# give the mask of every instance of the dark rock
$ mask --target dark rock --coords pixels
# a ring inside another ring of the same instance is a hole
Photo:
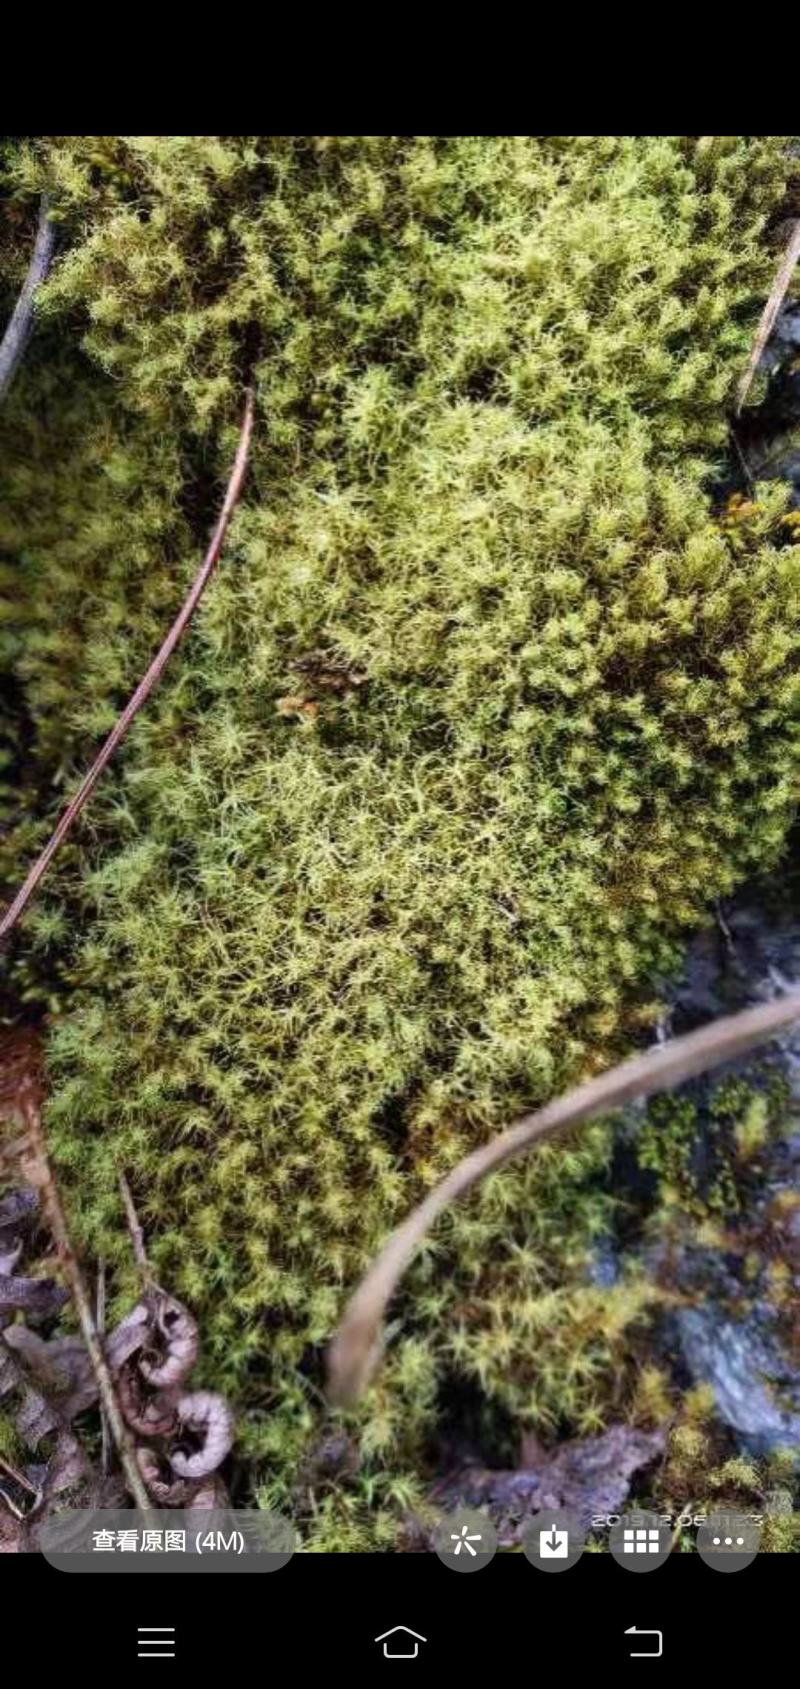
[[[778,479],[787,482],[792,489],[790,508],[797,508],[800,503],[800,301],[788,300],[782,307],[758,367],[768,376],[767,390],[761,403],[747,408],[737,423],[737,437],[752,481]]]
[[[662,1363],[665,1356],[682,1382],[708,1383],[714,1389],[718,1416],[744,1451],[759,1456],[779,1447],[800,1448],[800,1374],[797,1315],[775,1304],[770,1279],[776,1264],[800,1286],[800,1209],[791,1199],[800,1196],[800,1133],[793,1131],[766,1144],[751,1168],[744,1211],[725,1216],[725,1241],[716,1246],[700,1240],[692,1216],[676,1214],[666,1233],[654,1237],[643,1230],[622,1259],[691,1305],[659,1322],[653,1341]],[[688,945],[682,976],[670,992],[669,1033],[686,1031],[717,1016],[775,996],[800,979],[800,922],[791,909],[770,906],[749,895],[719,911],[717,921]],[[754,1078],[751,1058],[704,1077],[687,1087],[700,1125],[695,1169],[702,1189],[704,1141],[715,1091],[723,1078],[739,1075]],[[790,1110],[800,1099],[800,1027],[778,1037],[759,1060],[758,1071],[771,1068],[787,1083]],[[622,1147],[635,1140],[642,1121],[629,1115],[621,1132]]]
[[[768,343],[760,360],[759,368],[771,374],[780,366],[800,355],[800,300],[788,300],[781,308]]]
[[[619,1259],[611,1240],[605,1237],[595,1245],[588,1264],[587,1275],[589,1283],[599,1288],[611,1288],[619,1281],[621,1269]]]
[[[465,1506],[486,1510],[495,1526],[501,1546],[516,1546],[527,1518],[542,1509],[566,1509],[579,1515],[586,1529],[594,1516],[619,1512],[628,1497],[633,1477],[663,1454],[667,1438],[662,1430],[647,1432],[619,1424],[599,1436],[569,1441],[550,1453],[543,1451],[533,1465],[514,1471],[491,1471],[475,1466],[442,1477],[429,1496],[432,1503],[445,1513]]]
[[[718,1416],[730,1427],[742,1447],[753,1454],[764,1455],[779,1447],[800,1448],[800,1373],[789,1368],[777,1341],[769,1335],[770,1309],[756,1308],[741,1322],[726,1317],[720,1308],[713,1305],[700,1309],[681,1310],[676,1319],[683,1355],[693,1379],[710,1385],[714,1390]]]

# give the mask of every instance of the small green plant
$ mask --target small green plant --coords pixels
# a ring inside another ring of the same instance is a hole
[[[734,1078],[717,1085],[699,1107],[695,1095],[685,1093],[657,1097],[649,1104],[644,1122],[635,1134],[637,1165],[657,1175],[657,1206],[667,1213],[674,1210],[698,1223],[711,1220],[735,1222],[745,1212],[762,1164],[764,1151],[785,1131],[789,1097],[786,1079],[773,1069],[762,1068],[750,1078]]]

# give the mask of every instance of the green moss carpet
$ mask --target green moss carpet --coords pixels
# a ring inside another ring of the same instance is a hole
[[[120,1303],[134,1283],[114,1169],[127,1168],[159,1275],[199,1314],[205,1377],[238,1405],[244,1492],[286,1506],[322,1423],[319,1357],[349,1290],[392,1224],[470,1145],[628,1045],[646,1025],[656,979],[711,900],[778,856],[796,801],[800,728],[800,547],[777,542],[778,492],[727,528],[714,519],[708,488],[726,453],[726,416],[775,267],[766,232],[783,214],[788,164],[783,138],[455,137],[66,137],[31,143],[8,154],[2,286],[9,307],[25,267],[39,192],[48,190],[62,234],[36,337],[0,420],[0,661],[7,681],[0,873],[11,891],[159,643],[202,552],[233,451],[245,382],[254,376],[258,411],[251,472],[221,565],[188,636],[17,936],[8,977],[17,999],[51,1007],[49,1130],[84,1247],[114,1266]],[[445,1396],[466,1390],[545,1433],[596,1429],[616,1398],[630,1324],[647,1314],[647,1286],[592,1287],[585,1261],[606,1223],[609,1128],[602,1123],[502,1174],[449,1217],[406,1279],[386,1369],[355,1424],[365,1462],[358,1482],[308,1526],[310,1540],[338,1547],[386,1543],[419,1481]]]

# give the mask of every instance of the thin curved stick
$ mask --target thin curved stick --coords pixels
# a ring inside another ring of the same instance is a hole
[[[74,797],[67,806],[48,843],[30,870],[24,883],[0,921],[0,943],[9,935],[29,902],[55,854],[77,819],[103,771],[157,682],[191,618],[219,557],[232,513],[240,495],[248,459],[254,417],[254,395],[251,389],[247,396],[237,451],[220,515],[204,559],[195,577],[189,592],[159,651],[121,714]]]
[[[128,1229],[143,1291],[147,1293],[156,1289],[153,1271],[147,1256],[142,1229],[135,1206],[129,1183],[123,1170],[118,1172],[118,1182],[125,1212]]]
[[[466,1156],[429,1194],[390,1237],[351,1298],[327,1354],[328,1396],[341,1406],[355,1402],[363,1394],[379,1364],[383,1350],[382,1327],[383,1313],[416,1247],[446,1206],[505,1164],[528,1151],[539,1139],[679,1084],[770,1040],[777,1032],[800,1020],[800,987],[780,999],[719,1020],[627,1060],[523,1118],[488,1143]]]
[[[37,235],[28,271],[15,307],[0,345],[0,402],[5,398],[21,360],[33,326],[36,292],[48,273],[56,244],[56,230],[49,218],[48,200],[44,196],[41,202]]]

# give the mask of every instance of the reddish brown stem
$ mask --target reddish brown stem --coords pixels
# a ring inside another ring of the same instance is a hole
[[[254,400],[252,389],[247,397],[237,451],[221,512],[207,551],[186,598],[160,649],[117,721],[76,793],[67,806],[50,839],[30,870],[23,884],[0,921],[0,942],[10,934],[36,890],[52,859],[75,823],[105,768],[127,732],[136,715],[151,693],[188,624],[218,560],[233,511],[240,495],[248,459],[253,424]]]

